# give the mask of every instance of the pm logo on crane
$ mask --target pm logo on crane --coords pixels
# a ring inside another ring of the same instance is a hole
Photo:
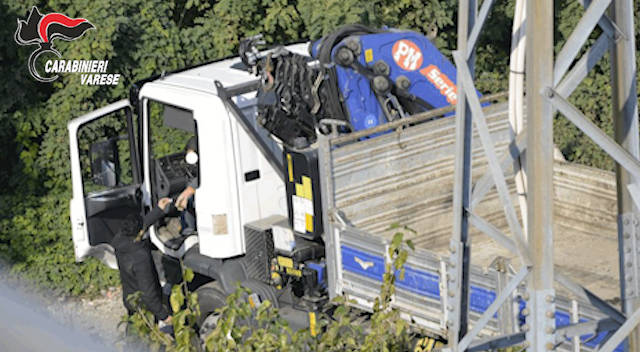
[[[427,67],[420,69],[423,64],[423,55],[420,47],[411,40],[402,39],[395,42],[392,48],[392,56],[396,64],[402,69],[406,71],[414,71],[420,68],[419,73],[427,79],[438,91],[446,100],[450,104],[455,105],[457,102],[457,87],[448,76],[444,73],[434,64],[429,64]]]
[[[423,57],[422,53],[420,49],[413,41],[402,39],[395,42],[392,49],[392,55],[395,62],[398,66],[404,70],[409,71],[413,71],[421,67],[423,61]]]

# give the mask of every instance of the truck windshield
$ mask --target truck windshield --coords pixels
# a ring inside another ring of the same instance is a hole
[[[149,118],[149,145],[151,165],[152,192],[156,198],[176,196],[195,180],[197,181],[198,166],[188,164],[185,159],[188,143],[193,138],[197,149],[196,126],[192,111],[155,101],[149,100],[148,104]]]

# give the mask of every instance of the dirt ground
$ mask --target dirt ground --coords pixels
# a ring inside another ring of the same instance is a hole
[[[54,319],[71,328],[84,331],[97,341],[117,350],[123,337],[124,327],[118,327],[119,323],[126,312],[122,302],[122,290],[114,287],[103,291],[101,295],[93,299],[81,298],[57,298],[46,306],[47,311]]]

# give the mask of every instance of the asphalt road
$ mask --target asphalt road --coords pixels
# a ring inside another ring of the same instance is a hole
[[[106,352],[115,351],[115,347],[111,343],[106,343],[82,327],[70,327],[54,319],[50,314],[50,309],[42,304],[38,299],[16,289],[8,287],[3,281],[0,285],[0,351],[9,352],[16,352],[45,351],[52,352],[63,351],[67,352],[86,351]]]

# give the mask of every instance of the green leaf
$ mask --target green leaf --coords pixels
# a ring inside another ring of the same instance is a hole
[[[187,282],[191,282],[193,280],[194,276],[194,271],[189,268],[185,268],[183,276],[185,281]]]
[[[170,304],[172,309],[174,313],[177,313],[181,308],[184,303],[184,296],[181,285],[174,285],[172,288],[172,292],[170,298]]]
[[[412,250],[415,250],[415,246],[412,240],[407,240],[406,243],[408,247]]]

